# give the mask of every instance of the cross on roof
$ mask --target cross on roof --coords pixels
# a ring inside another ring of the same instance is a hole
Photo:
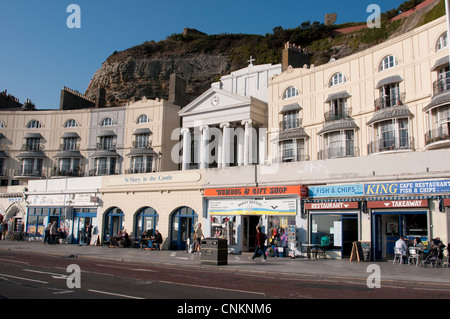
[[[257,60],[252,58],[254,57],[250,56],[250,60],[246,61],[249,62],[249,66],[253,66],[253,62]]]

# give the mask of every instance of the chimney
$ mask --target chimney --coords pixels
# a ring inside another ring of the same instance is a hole
[[[106,105],[106,91],[103,87],[99,86],[97,90],[95,101],[95,108],[104,108]]]
[[[168,102],[169,102],[178,106],[183,107],[187,105],[186,90],[186,81],[175,73],[174,73],[170,75],[169,86],[169,97]]]
[[[310,64],[310,57],[301,47],[294,44],[287,42],[282,52],[282,71],[286,71],[289,66],[291,66],[294,68],[302,68],[306,64],[309,68]]]

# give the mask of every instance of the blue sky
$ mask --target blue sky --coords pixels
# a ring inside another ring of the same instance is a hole
[[[9,93],[19,98],[22,103],[29,97],[39,109],[59,109],[60,90],[65,86],[84,93],[92,77],[106,59],[115,51],[121,51],[150,40],[159,41],[174,33],[181,33],[185,27],[194,28],[209,34],[232,33],[257,34],[264,35],[273,31],[273,27],[294,28],[307,20],[324,22],[325,13],[338,13],[337,23],[366,21],[370,14],[365,11],[369,4],[378,4],[383,12],[397,7],[405,0],[353,0],[343,1],[267,0],[127,0],[42,0],[38,1],[8,0],[0,0],[0,91],[7,89]],[[69,4],[77,4],[81,10],[81,28],[68,29],[66,21],[73,12],[66,12]]]

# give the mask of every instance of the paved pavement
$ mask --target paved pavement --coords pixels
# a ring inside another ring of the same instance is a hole
[[[253,261],[248,258],[252,255],[246,252],[239,255],[228,255],[228,264],[220,266],[201,263],[201,256],[187,253],[183,251],[151,251],[132,248],[109,248],[105,246],[84,246],[60,244],[56,245],[46,245],[36,242],[21,242],[0,240],[0,257],[8,251],[17,252],[30,252],[80,258],[100,259],[104,260],[134,262],[161,265],[177,265],[181,267],[193,267],[207,269],[213,268],[218,271],[244,272],[262,274],[276,274],[292,276],[300,276],[308,278],[342,278],[352,280],[366,281],[373,273],[368,266],[373,265],[379,266],[382,284],[401,282],[430,283],[442,284],[450,286],[450,268],[446,267],[433,268],[429,264],[425,267],[410,265],[393,264],[392,261],[384,262],[351,262],[347,259],[340,260],[330,259],[284,258],[268,257],[266,262],[262,262],[261,258]]]

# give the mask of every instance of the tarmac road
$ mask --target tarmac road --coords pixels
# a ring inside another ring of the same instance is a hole
[[[353,299],[416,299],[421,298],[446,299],[450,297],[450,286],[445,284],[440,285],[412,282],[397,282],[383,283],[380,288],[370,288],[364,278],[312,276],[295,276],[291,274],[259,271],[230,271],[221,267],[197,267],[180,264],[144,263],[137,261],[112,260],[103,258],[77,258],[73,255],[59,255],[37,252],[6,250],[0,250],[0,297],[7,299],[155,299],[192,300],[216,299],[225,300],[282,300]],[[258,261],[247,260],[239,264],[260,269],[266,265]],[[71,264],[79,267],[79,287],[68,287],[77,282],[73,271],[67,269]],[[178,260],[194,263],[200,261],[181,255]],[[422,269],[422,271],[434,270],[441,271],[450,271],[449,269]]]

